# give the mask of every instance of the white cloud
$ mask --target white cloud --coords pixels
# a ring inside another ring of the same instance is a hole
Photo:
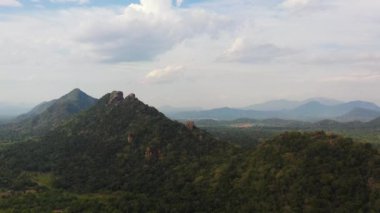
[[[173,83],[171,82],[176,81],[182,76],[184,69],[184,67],[182,66],[165,66],[167,67],[153,70],[146,75],[145,78],[144,82],[147,83],[161,84],[164,83]]]
[[[178,8],[179,7],[183,4],[184,0],[176,0],[176,4]]]
[[[82,4],[86,4],[90,2],[90,0],[50,0],[50,2],[57,3],[75,3]]]
[[[19,2],[20,1],[15,0],[0,0],[0,7],[19,7],[23,5]]]
[[[282,4],[283,7],[285,8],[292,9],[306,6],[307,5],[312,1],[310,0],[285,0]]]
[[[282,48],[277,46],[273,44],[256,44],[252,42],[245,38],[238,37],[233,43],[229,49],[227,49],[221,57],[220,60],[224,61],[235,62],[258,63],[269,62],[294,53],[294,51],[287,48]]]
[[[229,20],[219,15],[200,9],[180,9],[173,7],[171,0],[141,0],[141,4],[133,4],[129,6],[122,12],[109,13],[105,16],[99,17],[94,17],[93,21],[84,22],[80,27],[80,34],[78,34],[78,41],[87,45],[86,48],[90,51],[96,53],[102,60],[112,62],[152,60],[158,55],[167,51],[183,41],[201,35],[217,36],[219,32],[226,30],[231,26]]]
[[[130,6],[98,8],[94,7],[83,7],[64,9],[42,9],[35,12],[20,10],[16,12],[0,14],[0,96],[4,101],[25,99],[39,101],[55,97],[75,87],[80,87],[101,96],[111,87],[126,91],[133,91],[149,103],[157,105],[175,100],[176,104],[189,105],[220,106],[232,103],[239,105],[249,105],[252,100],[263,100],[288,97],[303,99],[312,96],[328,95],[346,98],[353,97],[364,99],[369,98],[380,100],[374,92],[380,89],[375,77],[367,77],[365,70],[379,70],[380,47],[379,40],[380,1],[368,0],[312,0],[307,4],[299,3],[296,9],[286,9],[278,4],[284,0],[229,0],[207,1],[194,5],[190,4],[185,7],[176,7],[176,1],[154,0],[146,0]],[[187,71],[165,72],[166,65],[179,64],[185,66]],[[219,94],[227,94],[228,100],[213,100]],[[150,69],[161,68],[149,76],[145,75]],[[100,61],[119,62],[124,63],[97,63]],[[247,93],[248,90],[261,91],[260,93]],[[349,73],[351,78],[340,79]],[[356,86],[355,78],[362,79]],[[320,80],[330,78],[329,82]],[[140,84],[143,79],[147,84]]]

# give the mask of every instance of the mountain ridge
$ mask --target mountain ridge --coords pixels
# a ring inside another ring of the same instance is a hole
[[[43,135],[50,130],[58,126],[71,117],[76,114],[92,106],[96,103],[97,99],[94,98],[88,95],[79,89],[75,89],[57,99],[41,103],[35,107],[27,113],[19,116],[13,120],[4,125],[0,126],[0,134],[1,138],[9,136],[11,137],[15,136],[21,138],[25,136]]]
[[[357,108],[360,108],[366,110],[380,111],[380,107],[373,103],[362,101],[352,101],[335,105],[326,105],[316,101],[311,101],[289,110],[269,111],[264,110],[264,111],[245,109],[233,108],[218,108],[207,110],[195,111],[179,112],[167,115],[174,119],[196,119],[194,120],[202,119],[233,120],[241,118],[260,119],[275,119],[273,118],[306,121],[315,121],[327,119],[337,120],[341,116]],[[371,119],[369,116],[367,119]],[[372,117],[373,119],[377,117]]]

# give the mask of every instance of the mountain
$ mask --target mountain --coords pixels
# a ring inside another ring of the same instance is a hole
[[[324,105],[330,105],[330,106],[342,104],[344,102],[337,100],[328,98],[320,97],[313,97],[315,98],[310,98],[300,102],[300,105],[309,103],[310,102],[318,102]]]
[[[304,104],[307,104],[311,102],[317,102],[324,105],[335,105],[342,104],[342,102],[334,99],[325,98],[321,97],[315,97],[317,98],[312,98],[301,101],[294,101],[282,99],[280,100],[275,100],[266,102],[259,104],[252,105],[248,107],[244,108],[245,109],[249,110],[268,111],[276,111],[291,110],[296,108]]]
[[[56,98],[55,100],[47,101],[39,104],[32,109],[28,112],[19,116],[15,119],[20,121],[29,118],[31,118],[40,114],[44,112],[57,101]]]
[[[343,122],[358,121],[367,122],[375,119],[376,118],[380,117],[380,111],[378,111],[367,109],[360,108],[356,108],[341,116],[336,118],[336,120]]]
[[[380,130],[380,117],[377,118],[366,123],[365,124],[366,127],[368,128]]]
[[[87,109],[92,106],[97,102],[97,99],[91,97],[79,89],[75,89],[63,96],[58,99],[42,103],[33,108],[31,111],[16,118],[14,121],[0,127],[0,137],[9,136],[13,137],[14,136],[21,137],[37,135],[41,135],[58,126],[68,119],[82,111]]]
[[[227,120],[233,120],[241,118],[256,119],[273,119],[273,118],[290,120],[311,121],[315,122],[316,121],[328,119],[335,119],[355,109],[359,108],[367,110],[378,111],[380,112],[380,107],[373,103],[361,101],[355,101],[333,105],[329,105],[323,104],[318,101],[311,101],[289,110],[271,111],[267,110],[237,109],[227,107],[208,110],[180,112],[169,115],[171,118],[183,120],[189,119],[193,119],[197,120],[202,119]],[[335,103],[334,100],[324,100],[330,104]],[[259,107],[265,106],[263,105]]]
[[[258,119],[274,118],[279,117],[281,116],[283,112],[279,111],[265,111],[247,110],[226,107],[222,108],[213,109],[209,110],[197,111],[179,112],[171,115],[169,116],[174,119],[185,120],[197,120],[204,119],[225,120],[233,120],[241,118]]]
[[[104,96],[93,106],[64,123],[37,140],[16,143],[0,151],[0,190],[2,197],[0,201],[0,211],[5,212],[361,212],[376,212],[380,198],[379,153],[368,144],[355,143],[350,139],[322,132],[308,133],[285,133],[262,143],[253,149],[241,149],[222,141],[217,140],[190,122],[183,124],[169,119],[163,114],[142,102],[133,93],[124,98],[122,92],[112,92]]]
[[[250,110],[265,111],[277,111],[288,110],[293,109],[300,105],[300,102],[298,101],[292,101],[286,100],[282,99],[284,100],[275,100],[266,102],[259,104],[252,105],[245,108],[246,109]]]
[[[95,105],[49,133],[38,142],[25,142],[21,145],[17,144],[12,148],[0,155],[0,162],[6,159],[8,163],[3,167],[20,169],[24,171],[51,174],[55,176],[53,186],[58,189],[84,193],[106,191],[123,191],[133,193],[134,196],[141,194],[158,204],[169,205],[173,208],[180,202],[182,206],[175,207],[181,209],[206,207],[210,200],[202,199],[206,194],[205,190],[210,190],[204,186],[211,180],[210,178],[224,160],[223,157],[230,156],[237,149],[233,146],[216,140],[207,133],[197,128],[191,122],[184,124],[172,121],[154,108],[143,103],[132,94],[124,98],[122,92],[113,92],[101,98]],[[188,203],[183,205],[183,198]],[[22,180],[31,185],[27,180]],[[12,183],[10,187],[15,187]]]

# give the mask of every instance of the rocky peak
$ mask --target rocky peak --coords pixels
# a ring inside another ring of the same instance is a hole
[[[108,103],[109,105],[121,103],[119,102],[123,101],[124,97],[123,96],[123,92],[119,91],[113,91],[110,95],[110,97]]]
[[[127,95],[125,99],[128,100],[132,100],[136,99],[136,97],[134,93],[129,94],[128,97]]]

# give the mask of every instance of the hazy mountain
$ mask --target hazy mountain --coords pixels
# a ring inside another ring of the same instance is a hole
[[[367,109],[360,108],[356,108],[341,116],[336,118],[336,120],[343,122],[358,121],[367,122],[375,119],[376,118],[380,117],[380,111],[378,111]]]
[[[181,112],[172,114],[170,117],[175,119],[184,120],[194,120],[205,119],[226,120],[233,120],[241,118],[260,119],[273,118],[280,117],[284,113],[281,111],[263,111],[249,110],[237,109],[225,107],[226,108],[220,108],[208,110],[198,111]]]
[[[44,102],[39,104],[33,108],[33,109],[26,113],[18,116],[18,117],[15,119],[20,121],[22,120],[36,116],[44,112],[58,100],[52,100],[50,101]]]
[[[375,119],[366,123],[365,126],[368,128],[376,129],[380,130],[380,117],[379,117]]]
[[[301,104],[302,103],[298,101],[282,100],[272,100],[274,101],[270,101],[259,104],[252,105],[245,108],[246,109],[261,111],[278,111],[294,109],[295,108]]]
[[[82,111],[87,109],[92,106],[96,103],[97,99],[91,97],[82,91],[78,89],[74,89],[74,90],[63,96],[55,100],[50,101],[42,103],[38,105],[29,112],[18,117],[12,122],[6,125],[1,127],[0,132],[0,137],[10,136],[14,136],[21,137],[31,135],[37,135],[42,134],[56,127],[74,115]]]
[[[196,120],[201,119],[230,120],[242,118],[257,119],[270,119],[274,118],[290,120],[313,121],[328,119],[335,119],[353,110],[358,108],[375,111],[380,111],[380,108],[376,104],[362,101],[355,101],[333,105],[329,105],[323,104],[317,101],[312,101],[301,105],[293,109],[287,110],[274,111],[262,110],[264,111],[246,109],[220,108],[208,110],[182,112],[174,113],[169,116],[175,119],[181,119],[179,120],[194,119]],[[330,104],[334,103],[334,100],[325,100],[325,102],[330,102]]]
[[[336,100],[327,98],[319,97],[315,97],[317,98],[312,98],[302,101],[296,101],[281,99],[283,100],[275,100],[253,105],[252,104],[251,106],[244,108],[249,110],[268,111],[274,111],[291,110],[296,108],[304,104],[306,104],[312,102],[316,102],[320,103],[324,105],[337,105],[342,103],[343,102]]]
[[[344,103],[344,102],[337,100],[328,98],[320,97],[317,97],[308,99],[305,100],[300,102],[300,104],[305,104],[311,102],[318,102],[324,105],[328,105],[333,106],[331,105],[336,105]]]

